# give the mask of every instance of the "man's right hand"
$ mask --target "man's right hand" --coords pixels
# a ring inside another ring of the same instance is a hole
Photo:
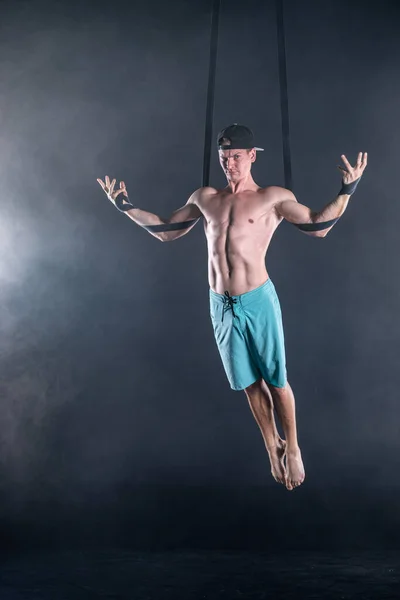
[[[113,179],[110,184],[110,178],[106,175],[104,183],[101,179],[97,179],[98,183],[99,183],[106,194],[109,200],[115,205],[115,201],[118,195],[122,193],[128,200],[128,195],[125,184],[122,180],[120,183],[120,188],[115,191],[114,192],[114,188],[116,183],[116,179]]]

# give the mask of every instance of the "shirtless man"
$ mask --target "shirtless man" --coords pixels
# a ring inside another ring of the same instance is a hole
[[[338,196],[318,213],[298,202],[290,190],[277,186],[259,187],[252,178],[251,169],[260,148],[255,147],[253,132],[243,125],[233,124],[218,134],[219,161],[229,183],[223,190],[205,186],[195,191],[184,206],[176,210],[167,220],[131,205],[124,182],[120,181],[120,188],[114,191],[116,179],[97,180],[108,197],[118,209],[161,241],[172,241],[188,233],[202,216],[208,247],[208,271],[210,291],[210,311],[216,342],[232,389],[244,390],[252,412],[261,432],[269,455],[273,477],[290,491],[301,485],[306,478],[297,436],[294,394],[287,380],[283,328],[279,301],[265,266],[265,258],[272,236],[284,218],[306,234],[316,237],[324,237],[344,212],[367,164],[367,153],[359,153],[356,166],[352,168],[345,155],[341,157],[345,166],[339,167],[343,175],[343,184]],[[274,417],[275,408],[283,429],[285,441],[279,436]]]

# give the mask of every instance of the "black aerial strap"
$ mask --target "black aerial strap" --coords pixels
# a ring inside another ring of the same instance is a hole
[[[276,0],[277,33],[278,49],[281,112],[282,130],[283,156],[285,188],[293,191],[293,182],[291,156],[290,135],[289,110],[287,76],[287,68],[286,51],[283,0]],[[330,221],[315,223],[298,224],[296,225],[300,230],[311,232],[323,230],[331,227],[339,220],[337,218]]]
[[[212,143],[215,86],[219,27],[221,0],[213,0],[211,20],[210,50],[209,61],[208,82],[206,112],[203,167],[202,182],[202,187],[209,186]],[[147,230],[154,233],[167,231],[187,229],[195,224],[199,219],[189,220],[184,222],[149,226],[143,227]]]
[[[208,86],[207,93],[206,118],[205,130],[203,168],[202,183],[203,187],[209,185],[212,142],[215,88],[216,70],[217,61],[218,43],[219,25],[221,4],[221,0],[213,0],[211,23],[210,50],[209,61]]]
[[[276,0],[277,33],[278,49],[280,92],[281,115],[282,127],[283,151],[284,177],[286,189],[292,190],[293,186],[291,158],[289,119],[288,92],[285,34],[284,23],[283,0]]]

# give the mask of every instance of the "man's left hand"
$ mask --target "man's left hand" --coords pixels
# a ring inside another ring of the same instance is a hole
[[[352,167],[345,155],[341,155],[341,158],[346,168],[341,167],[343,166],[338,165],[338,167],[341,171],[343,175],[343,183],[348,184],[354,182],[362,176],[365,169],[367,165],[368,154],[366,153],[359,152],[357,160],[355,167]]]

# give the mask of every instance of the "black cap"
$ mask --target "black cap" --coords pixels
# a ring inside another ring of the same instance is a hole
[[[242,149],[249,149],[254,148],[259,151],[265,150],[262,148],[255,147],[254,140],[254,135],[251,129],[245,126],[235,123],[223,129],[222,129],[218,135],[217,142],[219,150]]]

